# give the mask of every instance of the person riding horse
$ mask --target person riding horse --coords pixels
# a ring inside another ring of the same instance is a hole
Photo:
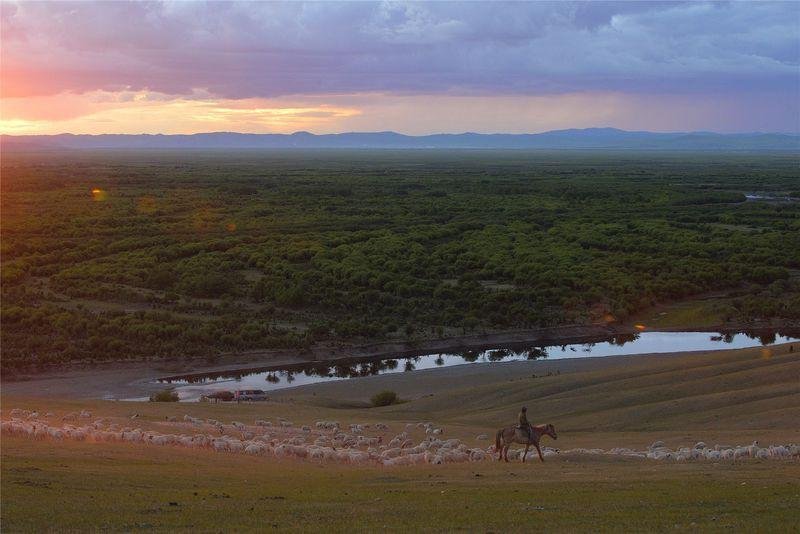
[[[518,419],[519,423],[517,427],[519,429],[523,432],[523,435],[527,437],[529,441],[531,437],[531,426],[527,418],[527,407],[523,406],[519,414]]]

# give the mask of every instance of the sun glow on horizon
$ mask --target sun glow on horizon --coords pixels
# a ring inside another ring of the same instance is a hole
[[[138,92],[97,92],[78,94],[71,93],[36,97],[0,99],[0,133],[17,135],[70,133],[79,134],[117,133],[124,134],[154,133],[173,134],[187,134],[209,131],[235,131],[247,133],[279,133],[323,127],[327,123],[357,116],[362,111],[354,106],[340,106],[323,103],[306,104],[297,102],[262,99],[257,98],[232,100],[203,97],[177,97],[144,91]]]

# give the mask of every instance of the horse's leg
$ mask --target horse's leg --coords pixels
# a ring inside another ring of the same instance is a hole
[[[544,462],[543,456],[539,445],[538,443],[534,443],[535,446],[538,453],[539,457],[542,462]]]
[[[525,463],[526,456],[529,450],[530,444],[531,443],[527,443],[526,446],[522,459],[522,463]]]
[[[506,444],[504,447],[504,459],[507,464],[509,462],[507,454],[510,447],[510,444]]]

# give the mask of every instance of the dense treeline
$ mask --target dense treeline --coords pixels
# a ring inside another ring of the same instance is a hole
[[[795,154],[734,155],[482,152],[316,152],[173,153],[169,152],[4,155],[2,163],[2,326],[3,364],[6,368],[68,361],[136,357],[212,356],[218,352],[277,347],[303,348],[320,341],[429,336],[484,328],[505,329],[624,318],[656,302],[681,299],[712,290],[739,288],[741,295],[729,308],[730,319],[777,318],[800,319],[800,202],[746,199],[747,194],[782,197],[794,194],[800,175]]]

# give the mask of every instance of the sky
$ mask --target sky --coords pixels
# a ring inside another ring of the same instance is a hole
[[[219,131],[265,133],[369,131],[391,130],[414,135],[444,132],[529,133],[568,128],[603,127],[653,131],[800,132],[800,2],[386,2],[12,2],[0,2],[0,133],[20,134],[85,133],[189,133]]]

